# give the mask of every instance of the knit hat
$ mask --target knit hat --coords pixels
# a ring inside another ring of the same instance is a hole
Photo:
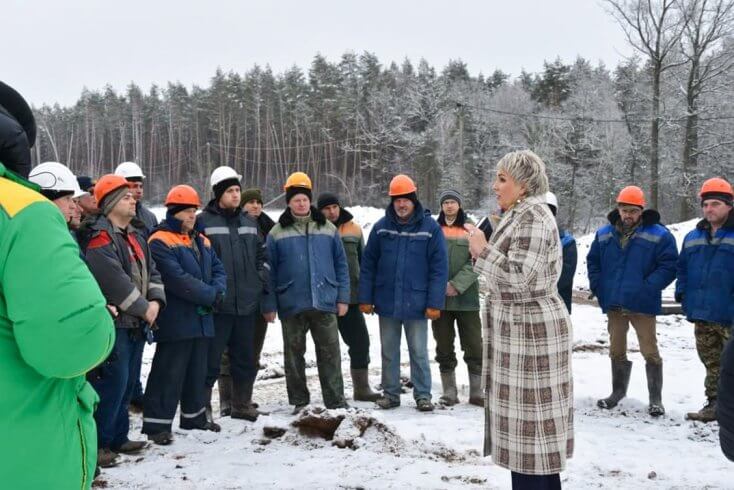
[[[190,204],[172,204],[167,206],[167,212],[172,216],[176,214],[181,211],[192,208],[196,207]]]
[[[88,176],[77,176],[77,181],[82,191],[90,192],[88,190],[94,187],[96,182],[90,177]]]
[[[418,204],[418,199],[416,191],[411,193],[405,194],[403,195],[391,196],[391,202],[393,202],[398,199],[402,198],[411,200],[415,206],[416,205]]]
[[[726,193],[720,192],[710,192],[701,194],[701,206],[707,200],[715,199],[720,201],[729,206],[732,206],[734,202],[732,195]]]
[[[239,187],[241,182],[235,178],[229,178],[231,179],[226,179],[219,182],[215,185],[213,187],[214,196],[216,201],[219,201],[222,196],[226,190],[230,187],[235,185]]]
[[[340,203],[339,198],[335,193],[324,192],[319,195],[318,199],[317,208],[321,210],[328,206],[332,205],[336,205],[341,206]]]
[[[290,201],[295,195],[302,194],[306,195],[311,202],[312,200],[312,190],[304,187],[293,187],[287,187],[285,195],[286,203],[289,203]]]
[[[253,200],[257,200],[261,204],[263,204],[263,199],[261,190],[258,188],[250,188],[242,191],[242,203],[246,203]]]
[[[121,187],[108,193],[102,200],[98,205],[104,215],[107,216],[116,205],[120,201],[121,201],[126,194],[130,192],[130,189],[127,187]]]
[[[439,204],[442,205],[444,201],[449,199],[454,200],[458,203],[461,208],[463,200],[461,195],[458,191],[454,190],[444,190],[440,195],[439,200]]]

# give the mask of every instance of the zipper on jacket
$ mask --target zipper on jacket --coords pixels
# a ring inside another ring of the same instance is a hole
[[[237,268],[235,263],[234,250],[232,239],[232,229],[228,218],[226,216],[225,219],[227,222],[229,230],[230,228],[229,238],[230,242],[230,246],[233,252],[233,278],[235,286],[236,287],[238,283],[236,270]],[[235,290],[234,298],[235,314],[240,310],[238,310],[237,295]],[[239,237],[238,233],[236,237],[239,241]],[[235,226],[235,232],[237,229]]]
[[[86,441],[84,435],[83,430],[80,419],[77,419],[77,427],[79,431],[81,444],[82,460],[82,483],[81,487],[84,490],[87,488],[86,482],[87,484],[88,476],[86,462],[87,453],[86,448]]]

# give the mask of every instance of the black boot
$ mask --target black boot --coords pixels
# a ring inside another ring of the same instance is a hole
[[[220,405],[220,417],[230,416],[231,412],[232,381],[231,375],[219,375],[218,382]]]
[[[630,377],[632,365],[632,362],[627,360],[611,360],[612,378],[612,383],[613,389],[612,394],[608,397],[597,401],[597,406],[604,409],[610,409],[615,407],[626,395]]]
[[[646,365],[646,370],[649,395],[649,402],[648,413],[655,418],[665,414],[665,410],[661,399],[661,395],[663,380],[663,364],[652,364],[648,362]]]
[[[257,409],[253,406],[251,401],[253,389],[254,380],[246,382],[233,382],[232,402],[231,419],[243,419],[253,422],[257,420],[259,413]]]

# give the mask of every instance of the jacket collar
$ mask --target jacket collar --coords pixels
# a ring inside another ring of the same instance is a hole
[[[722,229],[725,228],[734,230],[734,209],[729,212],[728,218],[724,224],[723,223]],[[711,225],[706,219],[702,219],[697,223],[696,228],[700,230],[707,231],[711,229]]]
[[[348,223],[354,219],[353,215],[347,210],[344,208],[340,208],[340,213],[338,218],[334,224],[337,228],[344,224]]]
[[[451,226],[462,227],[462,229],[466,222],[466,214],[463,209],[460,208],[455,221]],[[437,222],[442,226],[448,226],[446,222],[445,215],[443,211],[441,211],[438,217]]]
[[[661,217],[658,211],[651,209],[647,209],[642,212],[640,226],[650,226],[658,224],[662,224],[661,221]],[[620,214],[618,209],[614,209],[609,213],[607,217],[610,223],[611,224],[616,227],[621,218]]]
[[[395,212],[392,201],[386,209],[386,215],[396,226],[408,226],[421,223],[426,216],[430,216],[430,211],[423,208],[422,204],[418,201],[416,201],[413,213],[407,222],[401,222]]]
[[[287,208],[281,215],[279,219],[279,224],[285,228],[291,226],[295,223],[295,219],[290,209],[291,208]],[[311,217],[315,223],[316,222],[319,227],[326,223],[326,218],[316,207],[312,205],[310,209]]]
[[[40,186],[21,177],[7,167],[0,163],[0,177],[3,177],[25,187],[29,188],[37,192],[41,191],[40,190]]]

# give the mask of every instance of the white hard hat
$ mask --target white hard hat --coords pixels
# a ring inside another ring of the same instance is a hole
[[[558,200],[555,194],[551,192],[547,192],[545,196],[546,204],[550,205],[558,209]]]
[[[44,162],[33,168],[29,175],[29,180],[34,183],[40,186],[42,190],[48,190],[62,192],[73,192],[73,197],[77,198],[84,194],[80,188],[77,179],[68,167],[58,162]]]
[[[134,178],[138,178],[145,179],[145,175],[143,174],[141,169],[139,165],[134,162],[127,161],[119,164],[115,169],[114,174],[121,176],[127,179]]]
[[[235,179],[239,182],[243,178],[235,170],[228,166],[221,166],[213,170],[210,179],[210,183],[212,188],[221,182],[227,180],[231,179]]]

